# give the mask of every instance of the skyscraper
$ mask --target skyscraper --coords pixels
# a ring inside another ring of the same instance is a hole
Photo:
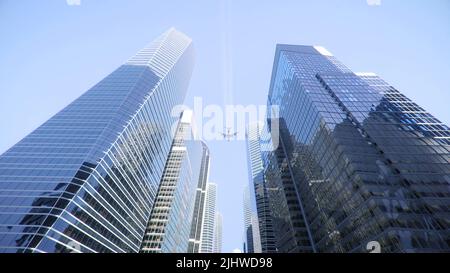
[[[252,225],[252,214],[250,197],[248,185],[244,189],[243,199],[244,215],[244,247],[243,252],[248,253],[254,253],[253,240],[254,232],[253,234]]]
[[[203,150],[201,168],[195,195],[194,208],[190,233],[189,240],[188,253],[197,253],[200,251],[201,239],[202,234],[206,202],[207,185],[209,174],[209,169],[210,159],[209,150],[206,144],[203,141]]]
[[[207,187],[206,199],[205,210],[201,238],[200,253],[214,253],[214,238],[216,214],[217,207],[216,203],[217,193],[217,184],[208,182]]]
[[[85,93],[0,156],[0,252],[138,252],[141,244],[172,142],[171,125],[177,120],[171,116],[172,107],[183,102],[193,67],[194,60],[192,43],[190,38],[174,29],[170,29]]]
[[[222,253],[222,233],[223,217],[221,213],[217,211],[216,216],[215,223],[214,242],[214,253]]]
[[[259,224],[257,216],[255,213],[253,213],[251,219],[252,230],[253,238],[254,253],[262,253],[262,250],[260,236]]]
[[[297,224],[294,241],[300,249],[322,252],[368,252],[369,242],[376,241],[382,252],[450,252],[450,221],[450,132],[448,127],[373,73],[354,73],[343,65],[323,47],[284,45],[277,45],[268,99],[268,105],[280,105],[279,119],[268,118],[266,126],[270,130],[274,121],[278,122],[280,131],[270,133],[281,141],[271,154],[273,161],[265,161],[266,169],[277,168],[278,176],[266,173],[264,178],[276,180],[281,177],[283,186],[295,197]],[[283,230],[278,227],[276,233],[282,234]],[[270,210],[279,210],[278,206]]]
[[[173,142],[163,174],[156,199],[150,217],[142,244],[141,252],[164,253],[184,253],[188,251],[188,245],[194,206],[197,182],[201,173],[203,150],[204,143],[197,139],[193,124],[193,116],[191,110],[185,110],[182,114],[176,130]]]
[[[251,198],[250,193],[249,187],[247,185],[244,189],[243,201],[244,207],[244,253],[261,253],[261,245],[259,228],[259,224],[255,213],[252,205],[254,198]]]
[[[246,133],[247,155],[247,159],[249,184],[252,185],[251,190],[254,191],[255,201],[260,239],[261,251],[264,253],[276,252],[275,240],[273,226],[273,220],[271,215],[272,211],[269,202],[269,196],[270,192],[273,192],[273,189],[269,188],[264,178],[264,174],[263,153],[261,147],[263,144],[261,137],[262,128],[263,124],[255,123],[249,125]],[[247,224],[250,224],[252,221],[246,217],[245,223],[246,229],[244,233],[245,242],[243,251],[248,252],[248,247],[249,243],[247,241],[248,233],[254,233],[254,229],[247,229]],[[248,196],[248,202],[245,201],[247,197],[244,197],[244,202],[245,210],[250,210],[250,195]]]

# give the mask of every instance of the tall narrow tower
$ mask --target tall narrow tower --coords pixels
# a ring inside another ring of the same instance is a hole
[[[257,214],[256,214],[252,205],[255,202],[253,197],[251,199],[251,193],[247,185],[244,189],[243,199],[244,215],[244,252],[249,253],[260,253],[262,252],[261,248],[260,233],[258,219]]]
[[[189,239],[188,253],[196,253],[200,252],[201,240],[202,232],[204,225],[203,225],[206,206],[207,184],[209,175],[209,171],[210,159],[209,149],[206,143],[202,142],[203,146],[202,159],[200,173],[198,179],[196,191],[195,195],[194,208],[191,227]]]
[[[141,248],[141,252],[148,253],[184,253],[188,251],[189,237],[193,215],[197,182],[201,174],[203,150],[204,143],[197,138],[194,128],[192,111],[186,109],[182,114],[176,130],[174,138],[156,198],[142,244]]]
[[[215,222],[216,222],[214,236],[214,253],[222,253],[222,248],[223,222],[223,217],[221,213],[219,212],[217,212]]]
[[[269,196],[273,191],[266,182],[264,176],[264,167],[262,147],[262,141],[261,137],[263,124],[257,123],[253,123],[248,126],[246,133],[247,159],[249,186],[247,194],[244,197],[244,220],[245,228],[244,233],[245,244],[245,249],[248,253],[250,244],[253,251],[255,245],[254,240],[247,240],[257,231],[258,233],[257,246],[259,241],[261,252],[266,253],[271,253],[276,252],[276,247],[274,234],[273,219]],[[254,199],[256,210],[256,218],[258,222],[258,227],[249,229],[248,227],[253,223],[251,212],[252,208],[251,204],[250,191],[254,192]]]
[[[214,236],[216,221],[216,213],[217,207],[216,203],[217,195],[217,184],[209,182],[208,181],[207,188],[206,201],[201,240],[200,252],[205,253],[214,253]]]

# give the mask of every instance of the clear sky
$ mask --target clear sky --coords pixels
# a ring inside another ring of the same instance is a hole
[[[81,0],[80,6],[68,6],[65,0],[0,0],[0,153],[2,153],[92,86],[172,25],[192,37],[196,50],[196,63],[186,101],[190,106],[195,96],[202,97],[204,104],[224,105],[224,97],[236,104],[265,104],[267,95],[276,43],[323,45],[354,72],[375,72],[391,84],[446,124],[450,124],[450,0],[381,0],[379,5],[369,5],[366,0],[328,1],[247,0],[231,1],[227,4],[220,0],[166,0],[162,1],[134,0]],[[210,180],[218,184],[219,208],[223,215],[223,250],[228,252],[241,247],[243,230],[242,195],[243,186],[248,183],[245,147],[244,141],[209,141],[209,145],[212,155]],[[374,4],[380,0],[369,0]]]

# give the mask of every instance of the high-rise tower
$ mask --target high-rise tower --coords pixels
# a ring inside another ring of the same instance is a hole
[[[214,235],[216,227],[216,218],[217,206],[216,202],[217,196],[217,184],[209,182],[208,181],[207,186],[206,201],[205,208],[203,224],[201,239],[200,252],[205,253],[214,253],[214,241],[215,235]]]
[[[279,119],[268,119],[266,126],[270,131],[273,121],[278,122],[280,131],[271,130],[272,137],[279,138],[279,146],[270,153],[274,161],[265,161],[266,169],[274,168],[276,175],[265,172],[265,179],[281,180],[284,189],[288,188],[290,203],[295,210],[289,209],[291,221],[295,215],[294,236],[288,243],[296,243],[298,251],[337,252],[367,252],[372,240],[379,244],[381,252],[431,252],[450,251],[450,213],[450,132],[448,127],[373,73],[354,73],[343,65],[323,47],[284,45],[277,45],[268,100],[268,105],[280,105]],[[288,232],[275,224],[277,241]],[[274,206],[271,210],[280,209]]]
[[[223,224],[223,217],[221,213],[217,211],[216,216],[215,223],[214,242],[214,253],[222,253],[222,236],[223,230],[222,232]]]
[[[185,110],[182,114],[176,130],[172,146],[167,160],[158,192],[150,217],[142,244],[141,252],[150,253],[184,253],[188,251],[189,236],[191,228],[191,222],[193,218],[194,204],[197,182],[201,176],[203,149],[204,143],[197,139],[193,124],[193,115],[191,110]]]
[[[251,218],[251,205],[250,190],[254,192],[254,197],[258,223],[259,239],[262,253],[269,253],[276,252],[272,213],[269,195],[274,192],[268,185],[264,178],[263,150],[262,148],[263,142],[261,136],[263,124],[257,123],[253,123],[248,126],[246,133],[247,155],[248,174],[249,184],[250,185],[248,194],[244,198],[244,220],[245,228],[244,232],[245,244],[244,251],[249,252],[249,244],[253,250],[254,240],[248,242],[248,238],[253,236],[255,229],[248,229],[248,227],[253,222]],[[245,211],[249,212],[247,217]]]
[[[254,210],[252,204],[255,203],[255,199],[251,198],[251,194],[248,185],[244,189],[243,199],[244,215],[244,246],[245,246],[243,251],[246,253],[261,253],[261,246],[259,226],[257,215]]]
[[[175,29],[170,29],[133,57],[3,154],[0,158],[0,252],[138,252],[141,244],[172,142],[171,127],[178,117],[171,117],[171,111],[174,106],[183,102],[193,68],[194,55],[191,39]]]
[[[207,145],[203,141],[203,150],[200,174],[198,179],[196,191],[195,195],[194,208],[190,233],[189,240],[188,253],[197,253],[200,251],[202,231],[204,226],[203,224],[204,220],[205,209],[206,203],[207,185],[209,174],[210,155]]]

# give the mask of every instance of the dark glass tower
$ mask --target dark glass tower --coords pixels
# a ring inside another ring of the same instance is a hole
[[[289,251],[346,252],[367,252],[368,242],[375,241],[381,245],[381,252],[450,252],[450,132],[448,127],[373,73],[353,73],[322,47],[286,45],[277,45],[267,105],[279,105],[279,119],[267,119],[267,126],[273,139],[277,138],[280,144],[263,159],[266,184],[281,185],[284,192],[280,195],[287,201],[270,208],[284,216],[285,223],[276,224],[280,219],[274,219],[274,229],[278,249],[284,248]],[[271,130],[274,121],[278,122],[280,130]]]
[[[177,120],[170,115],[174,106],[183,102],[193,67],[193,50],[191,39],[174,29],[170,29],[120,67],[3,154],[0,158],[0,252],[138,252],[140,247],[172,142],[171,126]]]

